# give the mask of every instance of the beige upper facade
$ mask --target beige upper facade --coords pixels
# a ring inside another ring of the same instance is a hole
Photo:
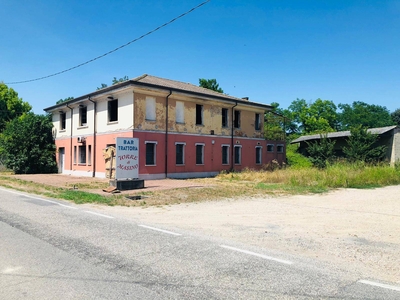
[[[225,136],[236,136],[252,138],[263,138],[264,111],[271,109],[269,105],[261,104],[219,93],[189,84],[147,75],[136,78],[48,108],[44,110],[52,114],[57,139],[91,135],[94,131],[98,135],[121,131],[142,130],[147,131]]]

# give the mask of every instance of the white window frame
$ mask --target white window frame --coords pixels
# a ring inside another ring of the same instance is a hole
[[[146,96],[146,110],[145,117],[146,121],[156,121],[156,98],[154,97]]]
[[[154,144],[154,152],[153,156],[154,164],[147,164],[147,145],[145,148],[145,166],[156,166],[157,164],[156,160],[157,154],[156,156],[157,150],[157,146],[158,142],[156,141],[145,141],[145,145],[148,144]]]
[[[227,149],[227,163],[223,163],[222,159],[223,157],[222,155],[221,160],[222,165],[229,165],[230,163],[230,154],[229,156],[230,150],[230,145],[228,144],[223,144],[221,145],[221,149],[222,151],[223,147],[227,147],[228,151]]]
[[[205,163],[204,164],[205,148],[205,143],[195,143],[196,151],[196,156],[195,154],[196,161],[196,165],[204,165]],[[198,164],[197,161],[197,146],[202,146],[202,163]]]
[[[262,163],[262,148],[264,147],[260,146],[257,146],[255,147],[256,151],[256,165],[261,165]],[[259,163],[257,163],[257,149],[260,149],[259,156]]]
[[[175,142],[175,146],[178,145],[183,145],[182,152],[182,164],[178,164],[176,163],[177,166],[184,166],[185,164],[185,153],[186,143],[184,142]],[[176,147],[175,150],[176,152]]]
[[[234,164],[237,165],[241,165],[242,163],[242,145],[234,145],[234,157],[233,156]],[[236,163],[236,150],[235,148],[239,148],[240,149],[239,154],[239,161],[240,162]]]

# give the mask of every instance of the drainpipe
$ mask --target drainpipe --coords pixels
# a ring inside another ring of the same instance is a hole
[[[70,138],[70,171],[72,172],[73,153],[72,143],[73,133],[73,108],[71,108],[67,103],[66,106],[67,107],[70,109],[71,117],[71,121]]]
[[[166,121],[165,138],[165,176],[167,179],[168,169],[168,120],[169,122],[168,115],[168,110],[169,98],[172,93],[171,89],[166,97]]]
[[[231,171],[235,170],[234,169],[234,109],[238,104],[236,100],[236,104],[232,107],[232,116],[231,133]]]
[[[94,107],[94,112],[93,127],[94,125],[93,132],[93,163],[92,161],[93,170],[92,177],[95,177],[96,167],[96,146],[96,127],[97,123],[96,120],[96,116],[97,110],[96,112],[97,107],[97,103],[94,101],[89,97],[88,100],[93,103]]]

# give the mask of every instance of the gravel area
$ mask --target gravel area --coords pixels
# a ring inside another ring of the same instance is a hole
[[[320,195],[306,195],[274,198],[269,197],[194,203],[157,207],[141,208],[103,207],[110,212],[145,223],[157,224],[190,230],[213,237],[224,238],[248,244],[313,258],[356,273],[362,278],[373,278],[400,284],[400,185],[371,190],[343,189]]]

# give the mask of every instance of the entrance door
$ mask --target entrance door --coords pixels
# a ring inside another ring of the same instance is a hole
[[[58,171],[59,173],[63,173],[64,171],[65,155],[65,149],[64,147],[60,147],[59,149],[58,166]]]

